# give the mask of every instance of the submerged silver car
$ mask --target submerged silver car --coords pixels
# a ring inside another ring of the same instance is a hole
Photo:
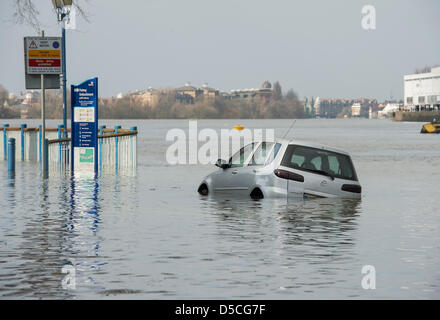
[[[279,139],[274,142],[261,141],[248,144],[235,153],[228,161],[219,159],[216,164],[219,169],[205,177],[197,189],[201,195],[224,192],[242,193],[256,199],[268,197],[338,197],[361,198],[361,187],[350,155],[344,151],[316,144],[294,140]]]

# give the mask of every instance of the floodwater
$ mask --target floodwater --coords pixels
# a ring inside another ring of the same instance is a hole
[[[440,299],[440,188],[440,135],[421,135],[421,123],[395,123],[385,120],[352,120],[298,120],[289,136],[341,148],[351,153],[363,190],[362,199],[357,201],[321,199],[313,200],[264,199],[256,200],[228,197],[201,197],[195,190],[205,175],[216,169],[213,165],[168,165],[164,155],[170,143],[165,140],[167,130],[174,128],[188,129],[188,120],[160,120],[100,121],[106,125],[138,126],[138,166],[135,172],[102,173],[96,180],[84,177],[74,179],[53,169],[48,180],[42,180],[37,163],[17,163],[15,178],[8,176],[7,163],[0,160],[0,299],[212,299],[301,299],[308,298],[331,299]],[[283,136],[292,121],[286,120],[198,120],[199,128],[229,129],[238,123],[250,128],[276,128],[276,136]],[[363,289],[361,283],[364,276],[361,271],[364,265],[374,266],[376,276],[375,289]],[[3,121],[15,126],[20,120]],[[35,126],[37,121],[27,121],[28,126]],[[49,126],[55,126],[59,121],[49,121]],[[66,287],[66,276],[73,280]]]

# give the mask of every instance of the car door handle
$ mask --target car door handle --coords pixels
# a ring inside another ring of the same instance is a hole
[[[239,172],[237,170],[233,170],[232,173],[233,174],[237,174]]]

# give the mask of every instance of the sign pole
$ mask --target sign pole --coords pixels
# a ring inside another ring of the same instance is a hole
[[[46,148],[44,148],[46,134],[45,133],[45,96],[44,77],[44,73],[42,73],[41,76],[41,106],[41,116],[42,126],[41,139],[42,139],[41,143],[43,147],[41,157],[42,155],[42,167],[43,173],[46,173],[47,164],[46,163],[47,159],[46,154]],[[44,37],[44,32],[42,29],[41,33],[41,37]]]
[[[61,49],[62,55],[62,76],[63,98],[63,123],[64,127],[63,132],[63,137],[67,139],[67,101],[66,84],[67,80],[66,71],[66,41],[65,22],[63,19],[62,26],[62,51]]]

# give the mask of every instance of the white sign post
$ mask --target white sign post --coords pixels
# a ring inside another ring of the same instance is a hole
[[[59,76],[62,72],[62,62],[61,41],[61,37],[44,37],[44,31],[41,31],[41,37],[24,37],[25,66],[26,88],[34,87],[36,83],[30,84],[32,80],[40,74],[41,102],[41,115],[42,121],[41,144],[42,148],[41,157],[43,173],[47,173],[48,167],[46,150],[45,127],[45,88],[59,88]],[[52,79],[52,85],[45,82],[45,75]]]

